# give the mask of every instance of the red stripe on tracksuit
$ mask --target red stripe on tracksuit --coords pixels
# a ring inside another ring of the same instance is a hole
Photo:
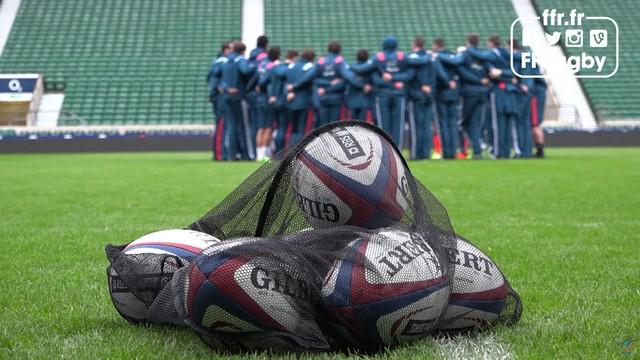
[[[221,117],[219,122],[218,123],[218,128],[215,134],[216,138],[215,139],[215,154],[216,160],[222,160],[222,153],[224,126],[224,119],[225,118]]]
[[[366,112],[365,117],[365,121],[370,124],[374,124],[373,113],[371,109],[368,109]]]
[[[530,100],[531,116],[531,124],[533,127],[537,127],[539,123],[538,112],[538,100],[536,96],[532,96]]]
[[[293,128],[293,124],[291,120],[288,122],[287,129],[285,135],[285,147],[287,147],[289,143],[292,134]]]
[[[314,115],[314,110],[310,108],[307,113],[307,117],[304,134],[307,135],[313,128],[315,118]]]
[[[351,120],[350,112],[349,112],[347,107],[344,105],[342,105],[340,111],[340,120],[342,121]]]

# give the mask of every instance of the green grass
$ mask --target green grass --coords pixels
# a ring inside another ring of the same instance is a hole
[[[430,340],[378,355],[382,358],[405,359],[412,357],[470,357],[569,358],[636,358],[640,356],[640,198],[640,149],[551,149],[545,161],[420,162],[411,164],[412,171],[446,206],[455,229],[485,250],[499,264],[523,299],[524,313],[521,322],[513,328],[500,328],[476,337],[451,340]],[[258,166],[254,164],[213,164],[206,153],[153,153],[141,154],[1,155],[0,162],[0,358],[83,358],[216,358],[191,330],[162,327],[134,327],[123,321],[112,307],[106,285],[104,246],[109,243],[122,244],[153,230],[186,226],[218,202]],[[635,340],[635,349],[624,355],[622,341]]]

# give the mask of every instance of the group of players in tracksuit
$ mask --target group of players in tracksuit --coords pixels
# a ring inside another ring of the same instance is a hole
[[[398,50],[397,41],[392,35],[384,39],[381,51],[372,56],[365,49],[357,50],[356,62],[348,63],[341,54],[339,42],[330,42],[326,54],[316,60],[314,51],[306,48],[300,53],[289,49],[281,61],[281,47],[269,47],[266,36],[259,37],[256,48],[246,57],[246,46],[240,41],[224,42],[218,56],[211,65],[207,77],[210,98],[216,119],[213,151],[215,160],[266,160],[273,154],[295,143],[314,128],[336,121],[351,119],[373,122],[386,131],[400,149],[409,148],[411,159],[443,158],[448,159],[471,157],[478,160],[484,157],[501,158],[543,156],[543,134],[540,128],[546,96],[546,84],[542,78],[519,78],[511,70],[510,57],[514,58],[514,69],[521,74],[539,75],[537,68],[519,68],[521,48],[514,40],[513,50],[502,47],[498,36],[489,37],[486,50],[478,49],[479,37],[471,33],[466,40],[466,45],[455,53],[447,50],[443,39],[434,39],[431,50],[426,50],[424,38],[416,37],[412,43],[412,52],[408,54]]]

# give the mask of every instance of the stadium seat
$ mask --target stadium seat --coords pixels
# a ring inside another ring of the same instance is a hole
[[[176,119],[188,118],[191,123],[198,124],[211,123],[212,117],[206,94],[205,78],[208,68],[222,41],[240,37],[241,1],[223,0],[207,2],[193,0],[158,2],[151,0],[95,2],[80,0],[43,1],[33,0],[22,0],[20,9],[0,61],[0,73],[43,73],[49,81],[66,82],[65,109],[75,113],[90,124],[151,124],[168,112],[172,114],[164,123],[174,123]],[[189,115],[180,113],[185,103],[190,104]]]
[[[270,0],[265,2],[265,28],[270,37],[271,44],[298,49],[306,47],[314,48],[318,55],[325,53],[328,40],[338,40],[342,42],[344,56],[352,61],[358,48],[367,48],[371,52],[379,50],[383,37],[389,33],[397,36],[401,50],[410,51],[411,39],[417,35],[423,35],[428,42],[435,37],[442,37],[452,51],[462,44],[468,32],[478,32],[484,40],[489,34],[498,34],[504,39],[508,39],[511,22],[517,17],[510,3],[499,0],[491,0],[479,2],[460,0],[443,1],[435,4],[419,0],[390,1],[386,0],[356,0],[346,1],[334,0],[322,1],[300,0],[293,2],[286,0]]]

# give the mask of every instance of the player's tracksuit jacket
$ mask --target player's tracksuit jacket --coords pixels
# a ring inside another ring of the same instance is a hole
[[[228,61],[227,57],[220,53],[211,65],[207,75],[207,83],[209,91],[209,98],[212,105],[213,111],[215,118],[215,123],[213,149],[213,156],[215,160],[222,160],[226,159],[224,152],[223,142],[224,112],[224,100],[219,91],[221,83],[222,67]]]
[[[224,92],[227,118],[225,121],[225,131],[224,142],[227,149],[228,158],[232,160],[237,159],[243,159],[247,160],[255,158],[255,151],[249,122],[248,105],[245,99],[247,84],[249,78],[255,70],[256,66],[249,63],[243,55],[236,53],[231,53],[228,57],[230,60],[223,65],[221,81]]]
[[[490,90],[490,84],[486,85],[482,84],[482,79],[489,79],[488,70],[488,66],[483,62],[470,56],[465,52],[463,61],[458,70],[460,77],[460,94],[462,97],[462,113],[461,126],[470,139],[474,155],[480,156],[482,151],[481,144],[483,122],[489,120],[484,118],[487,113],[488,98]]]
[[[313,120],[312,95],[313,81],[316,75],[316,66],[311,62],[301,59],[293,63],[289,64],[286,73],[286,85],[293,85],[293,92],[296,96],[286,104],[289,111],[290,130],[287,135],[285,141],[289,145],[294,144],[301,139],[304,134],[305,130]]]
[[[395,37],[391,36],[385,38],[382,45],[383,51],[379,52],[366,64],[362,66],[353,65],[352,67],[356,73],[368,73],[372,68],[376,70],[372,74],[372,81],[374,85],[375,93],[375,104],[376,118],[379,126],[388,133],[399,148],[403,149],[406,103],[407,87],[408,81],[413,78],[415,71],[410,66],[404,53],[397,50],[397,41]],[[384,81],[383,76],[384,72],[392,75],[391,81]]]
[[[434,94],[436,90],[436,68],[434,65],[431,54],[427,53],[423,48],[407,56],[408,60],[415,70],[415,77],[409,82],[408,89],[408,113],[411,137],[410,152],[412,159],[429,159],[431,154],[433,133],[432,132],[432,123],[434,112]],[[426,85],[430,87],[430,92],[427,93],[421,88]]]
[[[492,110],[492,121],[494,134],[493,153],[498,158],[510,158],[512,142],[512,128],[515,126],[517,114],[516,97],[517,88],[512,80],[514,76],[510,68],[510,53],[504,48],[495,48],[482,51],[472,48],[467,51],[472,57],[486,62],[489,67],[502,70],[502,74],[499,78],[491,80],[492,86],[492,90],[490,96],[490,103]]]
[[[462,57],[446,51],[437,52],[438,56],[438,60],[435,64],[442,67],[447,76],[446,78],[439,76],[436,91],[436,106],[444,159],[451,159],[455,158],[458,140],[459,104],[459,93],[460,77],[458,73],[458,66],[462,61]],[[456,88],[450,88],[450,81],[456,81]]]
[[[362,120],[373,123],[374,119],[372,111],[373,93],[373,89],[368,93],[364,93],[364,89],[365,85],[373,86],[371,74],[374,69],[372,69],[367,73],[356,74],[349,65],[345,70],[345,79],[347,83],[346,92],[346,105],[349,111],[349,119],[356,120]],[[366,62],[358,62],[356,66],[362,66],[366,64]]]
[[[320,127],[334,121],[340,120],[341,108],[344,102],[346,62],[341,55],[330,53],[325,56],[318,59],[316,63],[316,72],[317,76],[314,82],[314,94],[317,98],[318,117],[316,123],[316,127]],[[322,88],[325,92],[324,96],[318,96],[317,91]],[[331,81],[336,81],[336,84],[332,84]]]

